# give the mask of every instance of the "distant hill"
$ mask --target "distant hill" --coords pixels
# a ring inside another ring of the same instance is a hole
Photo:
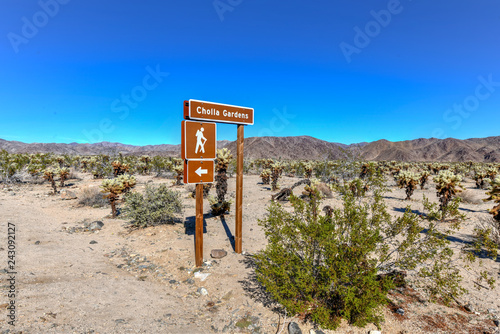
[[[369,143],[359,143],[349,145],[324,141],[310,136],[298,136],[294,137],[251,137],[245,139],[245,158],[319,159],[334,159],[341,158],[345,151],[350,151],[367,160],[430,161],[440,161],[444,162],[457,161],[500,162],[500,136],[483,138],[476,138],[461,140],[451,138],[443,139],[429,138],[395,142],[380,140]],[[0,139],[0,148],[12,153],[21,153],[52,152],[58,154],[77,154],[82,155],[113,154],[117,153],[139,155],[145,154],[180,157],[180,145],[157,145],[137,146],[106,142],[92,144],[26,143],[15,141],[8,141]],[[236,154],[236,142],[224,140],[218,142],[218,148],[226,147]]]

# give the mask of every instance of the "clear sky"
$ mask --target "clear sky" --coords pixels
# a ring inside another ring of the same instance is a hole
[[[290,136],[307,135],[333,142],[351,143],[384,139],[394,141],[435,137],[471,138],[500,135],[500,0],[369,0],[361,1],[343,0],[287,1],[265,0],[186,0],[180,1],[85,0],[3,0],[0,15],[0,138],[28,142],[91,142],[106,141],[137,145],[158,144],[179,144],[183,100],[196,99],[255,108],[255,125],[245,127],[245,136]],[[218,139],[235,140],[236,125],[219,125]]]

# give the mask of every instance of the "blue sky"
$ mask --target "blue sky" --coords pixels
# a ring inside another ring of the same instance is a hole
[[[435,137],[471,138],[500,135],[500,2],[496,0],[411,0],[369,1],[329,0],[303,1],[249,0],[119,1],[43,0],[39,1],[3,0],[0,17],[0,138],[28,142],[90,142],[107,141],[138,145],[157,144],[179,144],[183,100],[194,99],[253,107],[255,111],[255,125],[245,127],[245,136],[290,136],[307,135],[333,142],[351,143],[384,139],[395,141]],[[217,139],[236,139],[236,126],[220,124]]]

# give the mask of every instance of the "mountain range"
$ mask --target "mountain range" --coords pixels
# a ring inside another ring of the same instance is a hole
[[[244,150],[246,158],[254,158],[309,159],[316,160],[328,159],[332,160],[342,158],[348,152],[367,160],[428,161],[450,162],[455,161],[500,162],[500,136],[481,138],[474,138],[462,140],[452,138],[442,139],[431,138],[427,139],[422,138],[413,140],[394,142],[386,140],[380,140],[368,143],[366,142],[348,145],[339,143],[329,142],[308,136],[297,136],[293,137],[253,137],[245,138]],[[110,155],[120,153],[124,154],[143,155],[142,154],[180,157],[180,145],[172,145],[168,144],[140,146],[129,145],[118,143],[103,142],[91,144],[84,144],[72,143],[68,144],[56,143],[26,143],[0,139],[0,150],[5,150],[10,153],[45,153],[91,155],[106,154]],[[218,148],[226,147],[236,154],[236,141],[218,141]]]

